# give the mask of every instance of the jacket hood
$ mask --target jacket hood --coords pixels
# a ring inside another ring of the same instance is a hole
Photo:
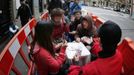
[[[78,26],[78,30],[82,31],[81,32],[81,35],[92,36],[96,36],[97,35],[96,28],[93,23],[93,21],[91,17],[87,15],[88,16],[83,17],[82,21],[85,20],[88,22],[88,28],[86,29],[85,30],[82,23]]]
[[[87,24],[92,26],[91,27],[89,26],[88,25],[88,29],[92,29],[93,25],[93,21],[91,17],[92,16],[87,15],[82,18],[82,21],[84,20],[85,20],[89,23]],[[81,21],[82,28],[83,26]]]

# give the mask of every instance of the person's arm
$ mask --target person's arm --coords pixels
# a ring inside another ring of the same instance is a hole
[[[70,66],[68,75],[99,75],[99,74],[96,67],[95,68],[96,64],[95,64],[91,62],[92,63],[89,63],[81,67],[81,66],[72,65]]]
[[[79,32],[77,27],[76,33],[74,37],[77,42],[80,42],[80,38],[78,34]]]
[[[98,37],[97,29],[93,24],[93,33],[94,37]]]
[[[93,38],[93,45],[91,51],[91,53],[97,55],[98,57],[98,52],[100,52],[102,50],[101,47],[99,38]]]
[[[59,70],[64,62],[65,61],[65,50],[66,50],[66,47],[61,47],[61,49],[59,55],[56,57],[56,59],[55,59],[57,61],[57,63],[56,62],[55,63],[53,62],[53,65],[52,65],[52,62],[51,65],[49,67],[51,73],[56,73],[56,72],[59,72]],[[53,66],[54,65],[54,66]],[[56,70],[57,70],[57,71]]]
[[[68,75],[79,75],[80,71],[81,71],[81,67],[79,66],[71,65],[69,69],[69,71]]]
[[[81,39],[80,38],[78,34],[76,34],[74,38],[75,38],[76,42],[80,42]],[[76,31],[76,33],[77,33],[77,32]]]
[[[72,22],[71,22],[69,26],[70,32],[74,30],[74,26],[72,25],[74,25],[74,21]]]
[[[60,48],[62,45],[62,43],[53,43],[54,50],[56,50],[60,49]]]
[[[75,35],[76,33],[76,31],[73,31],[69,32],[69,34]]]
[[[48,53],[44,53],[46,54],[42,54],[41,61],[42,59],[42,64],[46,64],[48,67],[48,71],[49,69],[50,74],[55,74],[59,72],[59,70],[64,62],[65,60],[65,54],[63,53],[59,53],[59,55],[55,58]],[[44,65],[44,67],[45,67],[45,66]]]
[[[81,42],[79,41],[81,40],[79,36],[80,30],[80,26],[79,24],[76,30],[76,33],[74,37],[77,42]]]

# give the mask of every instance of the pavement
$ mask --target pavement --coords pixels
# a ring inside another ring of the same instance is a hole
[[[96,15],[101,18],[105,20],[105,21],[110,20],[116,23],[121,27],[122,31],[122,39],[126,37],[128,37],[132,39],[133,41],[134,39],[134,20],[132,20],[128,14],[125,14],[123,13],[110,10],[102,9],[104,8],[92,7],[88,7],[84,6],[83,9],[84,9],[91,12],[95,15]]]
[[[5,46],[10,40],[10,38],[8,38],[0,44],[0,53],[1,53]]]

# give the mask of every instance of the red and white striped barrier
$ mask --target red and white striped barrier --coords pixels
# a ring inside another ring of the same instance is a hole
[[[119,49],[122,54],[123,60],[123,66],[122,75],[134,75],[134,41],[132,39],[128,38],[124,38],[122,42],[119,44],[118,49],[118,51]]]
[[[18,53],[22,56],[21,57],[24,61],[28,68],[28,72],[27,75],[31,75],[31,71],[33,67],[32,62],[28,60],[22,48],[22,44],[23,44],[25,40],[28,48],[29,44],[30,45],[29,39],[27,38],[30,34],[31,35],[33,39],[33,29],[36,25],[36,19],[34,18],[32,19],[23,27],[19,30],[19,31],[11,40],[6,46],[2,52],[1,51],[0,58],[0,75],[9,75],[11,70],[17,75],[22,75],[20,71],[15,67],[14,61],[16,57],[16,56]],[[44,19],[46,19],[47,21],[48,17],[48,13],[46,12],[47,13],[43,14],[41,18]]]
[[[22,28],[20,30],[11,40],[4,49],[1,53],[0,56],[0,75],[9,75],[11,70],[17,75],[22,75],[21,73],[16,67],[14,63],[14,61],[16,57],[17,54],[19,53],[27,66],[28,66],[28,71],[27,75],[31,75],[32,70],[33,66],[33,63],[27,59],[27,58],[22,48],[22,44],[23,44],[25,40],[28,48],[29,44],[30,45],[29,39],[27,38],[30,34],[31,35],[33,39],[33,29],[36,25],[36,19],[34,18],[31,20]],[[128,65],[129,67],[128,62],[128,61],[132,61],[129,64],[131,64],[132,65],[130,69],[129,68],[129,72],[134,68],[132,59],[134,58],[133,54],[134,54],[134,41],[133,43],[127,42],[130,44],[127,44],[128,48],[131,49],[131,52],[128,53],[131,53],[133,52],[132,57],[131,55],[131,60],[129,60],[126,58],[124,62],[127,63],[127,67]],[[101,24],[105,22],[104,20],[94,15],[92,16],[95,22],[96,27],[98,28]],[[49,17],[49,16],[48,12],[46,12],[40,17],[42,21],[43,20],[50,20]],[[122,47],[124,48],[124,43],[122,46],[121,44],[119,48],[123,48]],[[128,68],[127,70],[125,66],[124,69],[125,67],[124,71],[126,72],[128,72]],[[124,57],[126,57],[126,53],[124,51]],[[134,73],[130,73],[133,75]],[[126,51],[129,49],[124,50]],[[128,54],[129,57],[130,54]],[[127,74],[129,73],[127,73],[125,73]]]
[[[99,16],[93,15],[92,14],[92,18],[94,22],[95,22],[98,17]]]
[[[21,29],[12,39],[4,49],[1,54],[0,57],[0,72],[1,70],[0,74],[1,72],[5,75],[9,75],[10,70],[13,64],[15,58],[17,54],[21,48],[21,47],[23,43],[26,39],[27,37],[35,26],[36,25],[36,21],[34,17],[30,22],[26,23],[28,24],[26,25],[22,28]],[[2,75],[1,73],[0,75]]]
[[[100,25],[104,23],[106,21],[100,18],[98,16],[95,22],[95,25],[97,28],[101,26]]]
[[[48,11],[46,12],[43,14],[42,14],[40,18],[42,19],[40,20],[50,20],[49,14]]]

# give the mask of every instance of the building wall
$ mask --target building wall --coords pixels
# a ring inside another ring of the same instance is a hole
[[[132,2],[132,19],[134,19],[134,0]]]

